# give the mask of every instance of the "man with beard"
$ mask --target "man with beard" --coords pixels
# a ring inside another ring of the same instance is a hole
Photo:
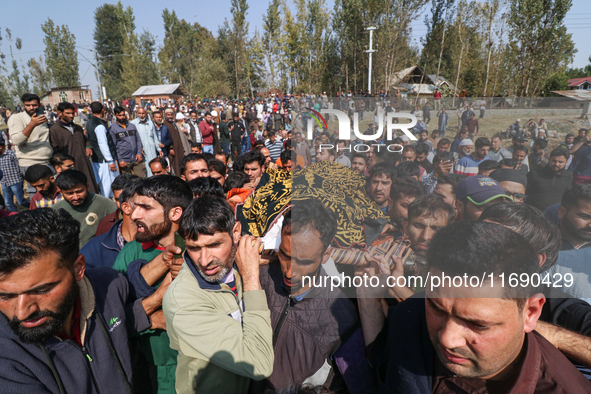
[[[0,220],[0,311],[2,315],[0,319],[0,386],[3,393],[132,393],[132,364],[128,341],[135,332],[158,327],[156,318],[151,322],[147,315],[155,312],[161,304],[163,290],[143,300],[131,299],[127,279],[109,269],[86,270],[85,257],[79,254],[78,243],[79,223],[63,210],[37,209]]]
[[[367,168],[367,158],[364,153],[357,152],[352,155],[352,164],[351,169],[359,174],[359,175],[364,176]]]
[[[560,228],[562,236],[562,246],[561,250],[576,250],[591,247],[591,185],[580,185],[574,184],[565,190],[562,197],[561,205],[558,210],[558,216],[560,220]]]
[[[112,196],[111,185],[118,174],[115,152],[115,146],[111,138],[109,138],[107,130],[109,126],[107,122],[103,120],[105,112],[103,105],[99,102],[93,102],[90,106],[92,113],[89,120],[86,124],[86,130],[88,137],[88,143],[92,151],[91,161],[97,184],[100,186],[102,195],[109,198]]]
[[[441,229],[452,223],[456,214],[455,209],[444,201],[441,196],[434,194],[429,194],[418,198],[411,203],[408,208],[408,218],[403,221],[403,233],[410,242],[410,246],[416,257],[414,264],[406,269],[402,259],[392,256],[394,264],[392,269],[382,255],[378,254],[368,257],[369,262],[378,266],[380,272],[393,277],[397,280],[406,274],[414,275],[419,274],[425,277],[426,261],[426,256],[429,244],[434,235]],[[407,286],[388,287],[389,296],[401,302],[414,295],[415,291]]]
[[[62,193],[56,185],[55,178],[48,166],[40,164],[35,164],[37,165],[30,166],[25,173],[25,179],[29,185],[35,188],[37,192],[33,196],[31,199],[30,208],[32,210],[38,208],[49,208],[59,201],[63,199]]]
[[[88,181],[85,174],[76,170],[71,169],[63,172],[56,178],[56,185],[60,190],[63,196],[63,200],[59,201],[52,206],[53,209],[64,209],[74,217],[81,224],[80,233],[80,243],[79,247],[81,248],[91,239],[95,236],[100,221],[106,216],[113,213],[117,210],[117,206],[112,200],[95,193],[89,192],[87,184]]]
[[[527,174],[528,186],[527,190],[528,204],[543,211],[550,206],[555,204],[559,204],[564,191],[568,187],[572,184],[573,179],[573,175],[565,169],[567,163],[570,155],[568,150],[561,146],[552,151],[547,165],[541,168],[535,168]]]
[[[49,130],[49,137],[54,153],[59,152],[72,156],[75,163],[74,169],[83,172],[89,181],[88,188],[91,193],[100,193],[100,189],[97,184],[91,162],[89,158],[92,157],[93,151],[89,143],[82,127],[73,122],[75,109],[73,104],[66,102],[58,103],[58,117],[57,121]]]
[[[396,175],[396,171],[394,167],[385,163],[381,163],[372,167],[370,171],[368,193],[369,197],[375,202],[377,206],[384,214],[388,213],[391,206],[390,195],[392,182]]]
[[[203,155],[196,153],[191,153],[186,156],[182,159],[180,166],[180,176],[183,180],[188,182],[194,179],[201,177],[207,177],[210,175],[207,161]]]
[[[485,137],[481,137],[476,140],[475,145],[475,149],[472,153],[461,158],[458,162],[454,169],[455,173],[471,176],[477,175],[479,171],[478,166],[485,160],[490,160],[487,156],[489,150],[491,145],[490,141]]]
[[[193,195],[188,183],[175,176],[167,175],[159,175],[142,181],[137,187],[133,199],[133,208],[131,218],[137,226],[135,240],[127,243],[120,252],[112,269],[125,273],[138,297],[146,297],[157,291],[162,284],[168,273],[174,278],[180,269],[182,260],[177,258],[184,252],[184,240],[176,234],[182,214],[192,201]],[[159,393],[174,393],[177,351],[171,349],[167,332],[163,330],[143,332],[138,340],[144,356],[156,367],[149,370],[152,388]],[[165,323],[162,328],[166,329]]]
[[[529,286],[503,287],[486,279],[477,286],[450,285],[435,287],[428,286],[424,297],[411,298],[389,310],[386,326],[379,299],[360,299],[364,335],[370,350],[380,392],[395,393],[434,393],[455,392],[478,393],[574,393],[591,391],[591,384],[554,346],[535,331],[545,300],[543,294],[537,293],[530,281]],[[539,270],[538,256],[530,244],[520,235],[500,225],[489,223],[462,221],[442,229],[433,237],[427,253],[430,276],[442,278],[443,273],[450,277],[481,277],[485,275],[535,275]],[[383,325],[383,331],[377,335]]]
[[[394,178],[391,185],[389,197],[390,197],[390,208],[389,212],[390,222],[396,225],[397,229],[401,231],[403,230],[403,222],[408,219],[408,208],[413,201],[426,194],[422,183],[417,180],[407,176],[401,176],[403,177]]]
[[[121,188],[116,195],[116,203],[119,209],[115,213],[104,218],[100,223],[110,226],[103,234],[97,231],[97,235],[92,239],[81,249],[80,253],[84,255],[86,259],[87,266],[92,268],[99,267],[112,267],[119,253],[126,244],[134,240],[137,230],[137,226],[131,219],[132,208],[131,203],[136,188],[142,180],[138,177],[131,174],[123,174],[115,179],[114,186],[121,182]],[[109,216],[113,216],[112,222],[104,223]]]
[[[143,160],[143,145],[138,131],[135,124],[128,122],[125,110],[121,107],[115,107],[114,111],[116,122],[111,125],[108,131],[110,137],[114,143],[121,173],[132,173],[141,177],[145,177],[146,173],[145,164]]]
[[[213,154],[214,152],[213,148],[215,128],[212,122],[212,117],[211,113],[207,112],[205,116],[203,121],[199,123],[199,130],[201,134],[203,141],[203,152]]]
[[[180,164],[185,155],[183,142],[175,124],[175,111],[171,108],[167,108],[164,113],[165,117],[163,124],[167,129],[170,136],[172,140],[172,144],[168,152],[169,157],[171,166],[173,171],[175,175],[180,173]]]
[[[9,134],[9,139],[14,145],[16,154],[22,174],[24,175],[28,167],[37,164],[47,164],[52,154],[52,148],[49,138],[49,130],[45,115],[36,115],[37,108],[40,107],[40,100],[37,95],[26,93],[21,98],[25,111],[11,115],[7,123]],[[35,192],[34,188],[29,185],[27,192]]]
[[[266,296],[270,311],[273,331],[273,346],[275,354],[273,372],[266,383],[279,392],[293,385],[299,385],[312,381],[317,385],[329,387],[337,392],[362,393],[375,393],[369,364],[365,356],[363,344],[363,335],[359,326],[357,313],[353,304],[340,289],[332,290],[327,286],[313,286],[311,282],[328,276],[322,267],[329,259],[332,252],[330,245],[337,231],[337,219],[335,213],[314,198],[296,202],[285,215],[281,231],[281,242],[278,255],[280,261],[261,266],[260,271],[261,284]],[[337,370],[342,377],[336,380]]]
[[[160,155],[161,149],[159,145],[159,141],[155,129],[154,124],[148,117],[145,109],[140,106],[137,111],[137,118],[131,121],[130,123],[134,124],[142,142],[144,162],[148,163],[155,158]],[[146,176],[148,177],[153,176],[148,165],[146,168]]]
[[[250,235],[241,236],[241,224],[235,221],[234,212],[222,197],[206,196],[195,199],[183,215],[180,223],[179,234],[185,239],[186,247],[182,269],[165,295],[163,305],[171,347],[178,351],[178,366],[176,370],[176,393],[247,393],[252,380],[262,380],[273,372],[273,347],[270,314],[266,298],[259,279],[260,258],[258,251],[262,241]]]

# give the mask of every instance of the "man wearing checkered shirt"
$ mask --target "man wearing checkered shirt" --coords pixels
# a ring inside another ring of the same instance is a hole
[[[6,148],[4,138],[0,134],[0,169],[3,172],[3,176],[0,182],[7,209],[13,212],[17,212],[17,208],[13,202],[15,196],[18,204],[24,206],[28,204],[24,198],[23,183],[23,178],[20,169],[18,160],[14,152]]]

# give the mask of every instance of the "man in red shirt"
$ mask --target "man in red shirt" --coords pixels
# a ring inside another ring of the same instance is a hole
[[[202,137],[203,149],[203,153],[209,153],[213,154],[213,139],[215,130],[212,121],[212,117],[211,113],[207,112],[203,121],[199,123],[199,129]]]

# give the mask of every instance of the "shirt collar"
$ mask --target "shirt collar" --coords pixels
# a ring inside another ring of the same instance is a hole
[[[151,248],[154,248],[158,250],[163,251],[166,249],[163,247],[158,246],[154,241],[147,241],[149,242],[142,243],[142,250],[145,251]]]

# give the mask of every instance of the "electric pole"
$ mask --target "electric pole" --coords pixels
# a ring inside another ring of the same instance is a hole
[[[364,29],[369,31],[369,49],[365,51],[365,52],[369,54],[369,58],[368,77],[368,91],[370,95],[372,91],[371,85],[372,63],[372,54],[377,50],[373,50],[372,46],[373,38],[373,31],[377,29],[378,28],[374,26]]]

